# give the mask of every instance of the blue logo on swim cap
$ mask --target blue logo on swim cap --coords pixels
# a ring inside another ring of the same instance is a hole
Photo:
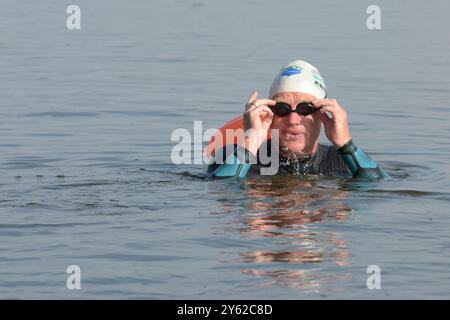
[[[290,76],[298,74],[302,74],[301,73],[302,68],[294,65],[292,65],[283,69],[281,75],[284,76]]]

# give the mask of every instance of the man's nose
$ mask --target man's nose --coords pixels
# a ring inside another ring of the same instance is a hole
[[[300,124],[301,120],[301,115],[300,115],[296,112],[291,112],[287,117],[287,121],[289,124],[290,125],[295,125]]]

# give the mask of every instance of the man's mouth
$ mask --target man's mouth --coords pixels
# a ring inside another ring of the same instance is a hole
[[[292,140],[297,138],[301,135],[304,135],[304,132],[302,131],[296,131],[290,130],[292,131],[284,131],[283,133],[283,137],[288,140]]]
[[[286,140],[295,140],[300,136],[304,134],[300,132],[299,132],[285,132],[284,135],[283,135]]]

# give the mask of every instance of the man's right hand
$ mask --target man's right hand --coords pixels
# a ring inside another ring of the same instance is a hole
[[[252,133],[247,137],[246,137],[244,146],[256,156],[257,151],[261,145],[267,138],[267,132],[270,127],[274,117],[273,113],[268,106],[277,104],[275,100],[267,99],[257,99],[258,93],[256,90],[249,99],[245,107],[245,111],[243,115],[244,125],[245,131],[252,129]]]

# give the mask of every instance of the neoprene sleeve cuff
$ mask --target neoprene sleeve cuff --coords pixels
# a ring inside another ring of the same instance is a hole
[[[213,162],[209,165],[207,171],[208,175],[206,179],[210,179],[214,177],[230,177],[234,176],[239,177],[245,177],[250,169],[252,164],[256,163],[256,157],[250,152],[245,148],[239,145],[235,145],[231,148],[226,146],[213,155]],[[218,163],[218,159],[222,159],[222,161]]]
[[[354,177],[361,177],[373,179],[377,179],[386,177],[390,177],[385,171],[381,169],[373,159],[361,149],[354,144],[352,140],[350,140],[338,150],[344,161],[352,173]]]

